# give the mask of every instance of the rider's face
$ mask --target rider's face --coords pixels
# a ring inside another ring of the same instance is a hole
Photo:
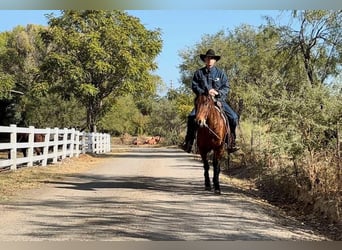
[[[212,57],[208,56],[206,57],[205,58],[205,62],[206,66],[210,68],[213,67],[216,62],[216,60]]]

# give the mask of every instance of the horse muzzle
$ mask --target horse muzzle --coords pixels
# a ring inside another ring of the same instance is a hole
[[[200,119],[202,120],[198,120],[196,121],[200,128],[201,127],[206,127],[207,126],[206,121],[205,119]]]

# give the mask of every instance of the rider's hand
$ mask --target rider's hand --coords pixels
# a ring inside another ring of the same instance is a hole
[[[209,92],[210,95],[213,96],[219,95],[218,94],[218,92],[214,89],[210,89]]]

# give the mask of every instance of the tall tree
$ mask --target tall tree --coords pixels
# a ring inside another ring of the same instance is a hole
[[[86,107],[88,129],[92,131],[96,130],[96,124],[110,108],[112,99],[125,93],[139,91],[145,92],[149,91],[153,92],[156,87],[153,83],[150,72],[156,69],[155,57],[160,53],[162,44],[160,30],[147,30],[140,22],[138,18],[130,16],[122,11],[111,11],[89,10],[79,11],[70,10],[61,12],[59,17],[49,16],[49,30],[41,35],[49,47],[49,53],[42,68],[46,80],[60,93],[66,98],[73,95]]]
[[[288,58],[287,63],[292,64],[297,60],[304,67],[309,83],[313,86],[326,83],[330,76],[336,76],[339,72],[342,59],[342,10],[304,10],[302,11],[293,11],[292,14],[294,21],[291,25],[283,26],[278,27],[282,40],[279,44],[279,48],[283,49],[288,51]]]
[[[1,81],[0,88],[0,100],[11,97],[10,96],[10,91],[13,87],[14,85],[14,81],[13,76],[12,76],[5,71],[3,63],[7,48],[8,32],[3,32],[5,33],[0,33],[0,83]]]
[[[8,120],[4,123],[25,123],[26,109],[25,104],[30,101],[36,96],[47,90],[42,84],[38,82],[39,74],[39,68],[46,51],[40,36],[40,31],[45,27],[36,25],[27,25],[26,27],[18,26],[11,31],[5,32],[0,34],[0,77],[1,81],[0,94],[0,99],[4,98],[0,105],[2,110],[4,110]]]

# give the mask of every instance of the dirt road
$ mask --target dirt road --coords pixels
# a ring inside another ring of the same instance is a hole
[[[0,241],[30,241],[95,240],[99,241],[114,240],[134,241],[147,240],[295,240],[327,240],[308,229],[298,221],[280,215],[277,209],[258,200],[227,183],[222,183],[222,195],[215,195],[211,192],[204,191],[203,180],[203,172],[201,162],[192,156],[177,149],[168,149],[164,148],[152,149],[137,149],[127,152],[110,154],[104,164],[82,174],[72,176],[56,182],[50,183],[42,188],[27,192],[15,201],[0,205]]]

